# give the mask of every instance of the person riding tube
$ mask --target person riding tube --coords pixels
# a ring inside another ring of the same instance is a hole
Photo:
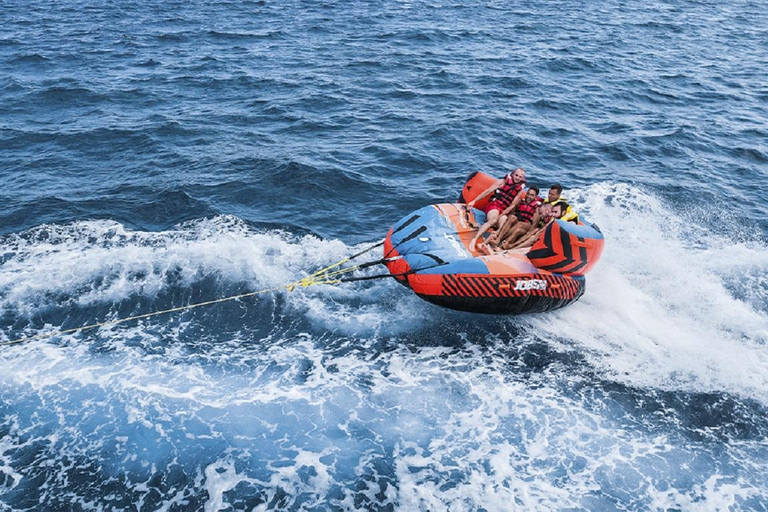
[[[501,227],[507,219],[507,214],[515,209],[522,200],[525,194],[524,188],[525,182],[525,171],[521,168],[517,168],[512,173],[508,173],[504,178],[498,180],[487,189],[466,205],[472,209],[477,201],[493,193],[493,197],[485,208],[486,222],[479,228],[478,232],[469,244],[469,250],[474,252],[476,248],[476,243],[484,233],[494,226]]]
[[[564,203],[568,205],[567,201],[562,195],[563,188],[561,184],[555,183],[550,186],[547,199],[543,203],[553,205],[560,203]],[[574,222],[578,224],[579,220],[579,215],[569,205],[563,214],[561,220]]]
[[[494,234],[488,237],[487,244],[500,246],[509,238],[515,240],[530,228],[541,204],[542,199],[538,197],[539,189],[536,185],[528,188],[524,198],[518,206],[513,215],[511,215],[500,229]]]
[[[515,249],[528,248],[534,244],[546,226],[556,219],[561,219],[568,207],[567,203],[559,202],[553,206],[548,204],[542,205],[540,209],[540,219],[527,233],[515,242],[503,249]]]

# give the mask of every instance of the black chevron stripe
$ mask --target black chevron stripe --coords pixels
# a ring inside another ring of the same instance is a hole
[[[571,243],[570,234],[564,229],[560,225],[560,235],[561,243],[563,247],[563,257],[569,259],[573,258],[573,252]]]
[[[575,272],[581,269],[589,263],[586,261],[580,261],[579,264],[572,268],[567,269],[567,272]],[[566,261],[565,263],[554,265],[554,269],[564,269],[568,266]],[[575,263],[576,260],[570,260],[569,259],[570,263]],[[552,271],[553,269],[546,269]]]
[[[582,245],[582,246],[579,247],[579,256],[582,261],[586,262],[588,257],[586,247]],[[582,238],[577,238],[580,242],[584,243],[586,241]]]
[[[545,244],[546,246],[551,248],[552,246],[552,234],[554,223],[555,222],[553,222],[549,224],[545,230]]]
[[[568,259],[542,268],[552,271],[565,268],[579,260],[578,265],[568,270],[570,272],[578,271],[588,264],[586,247],[583,246],[579,246],[578,260],[574,259],[572,255],[572,247],[570,243],[568,243]],[[584,242],[583,238],[577,236],[577,241]],[[566,245],[564,242],[564,248]]]
[[[569,259],[565,260],[561,260],[560,262],[553,264],[539,267],[539,268],[551,271],[554,271],[558,269],[566,267],[571,264],[575,263],[575,260],[569,258]]]
[[[538,249],[534,251],[530,251],[527,255],[530,260],[538,259],[543,259],[548,258],[556,254],[548,247],[542,249]]]
[[[553,223],[550,223],[545,229],[544,240],[545,248],[536,250],[528,253],[528,259],[541,259],[551,257],[557,254],[552,250],[552,229]]]

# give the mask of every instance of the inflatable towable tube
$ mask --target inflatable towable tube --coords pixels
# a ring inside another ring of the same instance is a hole
[[[555,220],[547,226],[532,247],[487,255],[469,251],[468,245],[486,218],[482,210],[468,208],[466,204],[489,187],[495,180],[483,172],[471,175],[460,196],[460,202],[431,205],[411,213],[395,224],[386,235],[384,253],[390,274],[401,283],[409,287],[421,298],[440,306],[463,311],[484,313],[513,314],[548,311],[568,305],[582,296],[585,290],[585,275],[601,257],[604,245],[603,235],[595,225]]]

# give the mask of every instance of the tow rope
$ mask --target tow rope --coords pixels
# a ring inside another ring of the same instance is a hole
[[[103,327],[112,326],[131,321],[144,319],[167,314],[180,312],[220,303],[252,297],[263,294],[284,290],[291,292],[297,288],[323,284],[329,285],[342,283],[391,277],[396,277],[391,274],[357,277],[340,277],[349,273],[393,260],[397,258],[385,258],[349,267],[339,268],[343,265],[383,244],[383,240],[365,249],[319,270],[297,281],[278,286],[202,302],[111,320],[68,329],[63,329],[8,341],[0,342],[0,346],[9,346],[36,340],[50,338],[61,335]]]

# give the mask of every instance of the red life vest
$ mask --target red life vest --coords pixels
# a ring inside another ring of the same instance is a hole
[[[505,208],[510,205],[518,194],[522,191],[526,181],[522,181],[518,183],[514,183],[511,173],[508,173],[504,179],[504,183],[498,188],[497,188],[491,201],[498,202]]]
[[[519,221],[524,222],[531,222],[535,213],[537,209],[541,204],[539,200],[535,199],[529,202],[522,201],[516,208],[515,215]]]

